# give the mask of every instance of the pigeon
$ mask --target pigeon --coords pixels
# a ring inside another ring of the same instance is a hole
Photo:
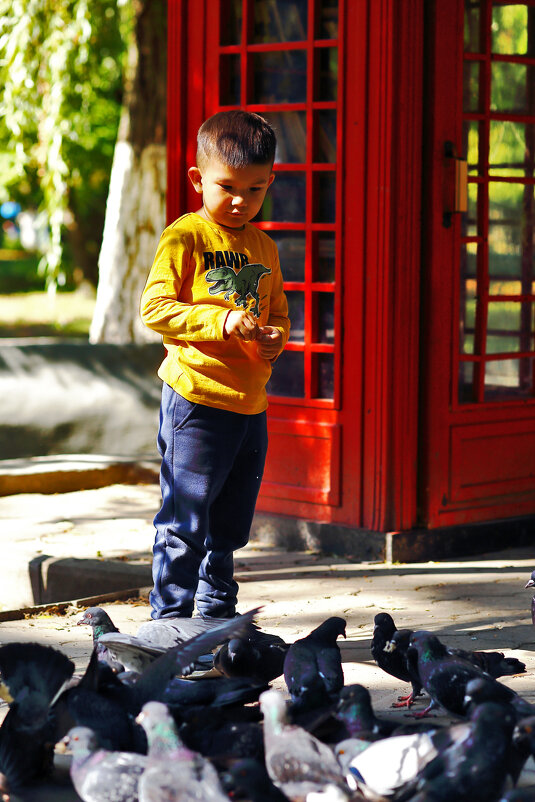
[[[289,723],[287,715],[286,702],[281,692],[272,689],[264,692],[260,697],[260,704],[264,720],[264,741],[266,770],[274,783],[290,800],[302,800],[309,793],[323,790],[327,785],[333,785],[349,798],[349,790],[341,769],[331,749],[303,728]]]
[[[256,683],[270,682],[283,674],[284,662],[289,646],[281,637],[267,633],[255,632],[248,638],[233,638],[219,648],[214,657],[214,667],[227,677],[245,677]]]
[[[52,768],[54,743],[49,715],[51,705],[73,674],[75,664],[59,650],[36,643],[22,643],[14,642],[0,647],[0,697],[9,704],[9,709],[0,728],[0,788],[4,793],[13,792],[50,772]]]
[[[398,631],[392,617],[387,613],[380,613],[375,616],[371,648],[372,656],[378,666],[393,677],[412,684],[412,689],[410,695],[398,697],[398,702],[392,706],[397,707],[410,707],[413,703],[415,698],[421,694],[422,686],[417,673],[411,672],[410,667],[407,662],[407,648],[413,631],[405,629]]]
[[[431,730],[427,732],[391,736],[372,742],[351,739],[340,742],[335,748],[335,753],[344,772],[349,786],[353,790],[358,791],[367,798],[391,796],[410,781],[431,761],[454,742],[455,728],[448,730]],[[456,725],[458,731],[466,725]]]
[[[201,755],[186,748],[180,738],[173,718],[165,704],[158,702],[150,702],[145,704],[137,719],[146,732],[148,743],[148,752],[146,768],[139,780],[139,802],[177,802],[181,800],[192,802],[228,802],[228,798],[221,786],[217,772],[213,765]]]
[[[465,713],[464,698],[467,683],[472,679],[490,677],[482,669],[463,657],[449,651],[434,634],[422,630],[412,634],[409,649],[409,660],[412,649],[416,653],[417,657],[418,674],[424,688],[431,698],[431,703],[423,712],[412,714],[416,717],[423,717],[433,708],[439,705],[449,713],[463,717]]]
[[[464,702],[465,713],[470,714],[477,705],[487,701],[493,701],[509,707],[515,714],[517,720],[535,715],[535,706],[530,703],[509,687],[491,677],[483,676],[471,680],[466,684]]]
[[[143,731],[135,722],[130,710],[130,695],[128,689],[123,687],[115,674],[110,670],[114,690],[110,693],[109,686],[102,688],[102,676],[96,651],[94,649],[83,677],[77,684],[64,690],[55,701],[50,712],[50,717],[54,727],[54,742],[58,742],[75,726],[85,726],[93,730],[101,747],[111,751],[133,751],[142,753],[146,752],[146,739]]]
[[[367,688],[359,684],[353,684],[344,687],[340,692],[339,700],[333,715],[344,727],[344,738],[359,738],[365,740],[372,740],[389,736],[398,725],[398,722],[378,718],[374,712],[370,694]]]
[[[118,629],[114,624],[108,613],[102,607],[91,607],[86,609],[82,617],[78,620],[77,625],[88,625],[92,628],[93,648],[96,650],[99,660],[109,665],[115,671],[119,673],[124,670],[124,666],[109,653],[107,647],[100,643],[101,636],[111,633],[119,633]]]
[[[234,705],[251,703],[257,701],[261,693],[269,687],[267,683],[255,684],[246,679],[220,677],[219,679],[211,678],[203,680],[199,682],[180,678],[173,678],[167,685],[160,695],[160,700],[172,707],[185,708],[194,705],[209,705],[213,707],[224,707]]]
[[[99,648],[105,649],[107,654],[118,664],[123,665],[123,670],[140,673],[158,657],[167,652],[166,648],[155,646],[135,636],[115,631],[100,635],[98,642]]]
[[[147,701],[158,701],[171,702],[166,696],[168,686],[176,678],[188,672],[199,656],[209,653],[227,639],[237,635],[248,635],[255,616],[261,608],[256,608],[230,619],[222,619],[222,623],[168,650],[148,665],[131,690],[135,698],[138,712]]]
[[[252,758],[245,758],[236,761],[222,774],[221,779],[223,788],[232,799],[246,799],[252,802],[288,802],[288,797],[274,784],[265,767],[264,763]]]
[[[346,622],[342,617],[330,617],[305,637],[296,641],[289,647],[284,662],[284,678],[293,703],[297,710],[314,709],[323,705],[328,705],[333,703],[344,684],[344,678],[340,650],[336,642],[339,635],[345,636]]]
[[[377,627],[377,619],[379,619],[379,627],[374,630],[374,640],[372,640],[372,655],[379,666],[388,673],[397,678],[411,683],[412,691],[409,696],[399,697],[399,704],[393,704],[394,707],[405,706],[409,707],[413,704],[415,697],[421,693],[422,686],[418,672],[417,661],[412,658],[408,651],[411,638],[415,631],[407,629],[397,630],[391,616],[382,612],[375,617]],[[513,657],[505,657],[502,652],[468,651],[462,649],[446,646],[447,651],[452,655],[456,655],[470,662],[495,678],[502,676],[524,673],[526,669],[525,664]],[[393,631],[390,640],[384,644],[382,657],[380,653],[380,644],[389,631]]]
[[[485,702],[475,709],[469,721],[453,726],[458,734],[453,743],[425,766],[412,781],[408,782],[393,798],[398,802],[421,802],[433,800],[433,802],[490,802],[498,799],[506,783],[510,747],[515,717],[494,702]]]
[[[252,758],[263,761],[264,757],[263,735],[258,706],[244,706],[238,711],[234,708],[231,713],[221,707],[203,706],[185,712],[181,709],[177,717],[182,719],[179,729],[179,735],[187,747],[209,758],[219,767],[225,769],[237,759]],[[175,716],[175,710],[170,711]]]
[[[525,588],[535,588],[535,569],[531,574],[530,578],[526,584]],[[535,595],[533,595],[531,603],[531,615],[533,624],[535,627]]]
[[[147,756],[123,751],[110,751],[100,748],[95,733],[88,727],[75,727],[68,732],[63,741],[71,749],[72,755],[70,774],[75,790],[84,802],[138,802],[138,782],[146,767],[148,760]]]

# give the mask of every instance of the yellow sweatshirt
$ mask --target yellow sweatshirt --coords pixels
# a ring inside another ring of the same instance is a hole
[[[207,221],[194,212],[179,218],[164,230],[141,300],[141,317],[146,326],[162,335],[167,354],[158,372],[158,376],[187,400],[245,414],[255,414],[267,409],[265,386],[271,374],[271,362],[258,356],[256,341],[246,342],[233,335],[225,339],[223,328],[229,311],[247,309],[256,317],[259,326],[272,325],[282,332],[284,346],[288,338],[290,325],[276,245],[265,233],[248,223],[240,230],[230,230]]]

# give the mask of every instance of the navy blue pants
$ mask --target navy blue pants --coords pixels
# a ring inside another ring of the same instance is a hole
[[[266,413],[247,415],[189,402],[164,383],[162,393],[158,446],[162,459],[160,475],[162,506],[154,520],[156,530],[152,568],[154,587],[150,595],[153,619],[176,616],[191,617],[195,605],[202,616],[229,617],[235,613],[238,586],[233,577],[234,567],[233,552],[247,544],[263,472],[267,448],[267,432]]]

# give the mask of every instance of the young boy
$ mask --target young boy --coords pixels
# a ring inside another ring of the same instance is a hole
[[[150,597],[153,619],[189,618],[195,609],[208,626],[235,615],[238,586],[233,577],[233,552],[246,545],[263,472],[267,446],[265,387],[271,373],[271,365],[286,345],[290,324],[275,242],[249,222],[257,215],[274,176],[275,133],[260,115],[237,110],[217,113],[202,124],[197,136],[197,164],[187,172],[195,190],[202,196],[202,208],[179,218],[163,232],[141,301],[141,315],[145,324],[162,335],[167,352],[158,374],[163,381],[158,447],[162,457],[161,474],[162,507],[154,520],[156,535],[153,550],[153,589]]]

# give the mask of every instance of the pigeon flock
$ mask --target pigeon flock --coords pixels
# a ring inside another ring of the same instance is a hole
[[[303,638],[288,643],[254,624],[259,607],[191,637],[177,629],[175,641],[167,646],[144,636],[121,634],[103,608],[92,607],[77,622],[92,627],[93,650],[83,677],[74,679],[74,663],[58,649],[36,643],[11,643],[0,647],[0,697],[10,706],[0,729],[0,799],[8,800],[53,771],[55,750],[71,753],[70,774],[76,792],[84,802],[219,802],[236,799],[254,802],[345,802],[364,799],[379,802],[500,802],[535,799],[535,707],[498,678],[525,672],[525,664],[500,652],[468,651],[448,647],[435,632],[398,629],[388,612],[375,615],[370,655],[379,668],[410,686],[410,693],[392,704],[405,710],[403,721],[376,715],[369,690],[361,684],[345,685],[338,638],[346,635],[346,620],[331,616]],[[453,723],[438,723],[431,710],[446,712]],[[270,686],[279,676],[285,678],[286,694]],[[535,570],[525,587],[535,589]],[[535,625],[535,595],[531,607]]]

